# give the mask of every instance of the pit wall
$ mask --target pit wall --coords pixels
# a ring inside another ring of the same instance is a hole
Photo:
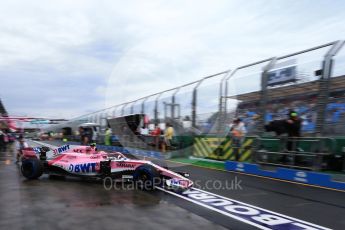
[[[219,137],[215,135],[205,135],[203,136],[195,136],[193,146],[193,151],[192,155],[195,157],[212,159],[219,160],[235,160],[235,156],[232,145],[232,141],[230,137]],[[321,138],[324,139],[322,147],[333,155],[343,156],[345,151],[345,137],[331,137],[327,138]],[[249,136],[245,138],[245,139],[239,151],[240,153],[240,161],[243,162],[251,161],[253,152],[255,148],[257,136]],[[268,140],[261,141],[261,145],[266,149],[274,152],[284,148],[279,141],[273,141],[268,139]],[[305,138],[306,140],[302,138],[298,146],[304,150],[310,152],[315,148],[314,144],[309,140],[312,138]]]
[[[244,162],[226,161],[225,166],[225,170],[239,172],[254,175],[284,180],[323,187],[340,190],[345,192],[345,182],[332,181],[331,175],[323,173],[314,172],[299,170],[283,168],[278,168],[274,171],[268,171],[260,169],[257,164],[248,163]]]

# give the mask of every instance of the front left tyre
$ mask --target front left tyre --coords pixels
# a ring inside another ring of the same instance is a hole
[[[22,162],[21,169],[22,175],[28,179],[36,179],[40,177],[43,173],[43,166],[40,160],[36,158],[27,158],[29,159],[24,159]]]
[[[147,164],[144,164],[135,169],[133,176],[133,180],[136,184],[137,188],[141,190],[145,190],[149,191],[150,190],[154,190],[157,185],[158,187],[161,183],[161,179],[157,170],[151,165]]]

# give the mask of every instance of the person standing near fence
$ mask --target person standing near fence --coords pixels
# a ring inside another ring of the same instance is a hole
[[[240,157],[240,149],[245,138],[245,136],[247,132],[245,125],[240,118],[236,118],[230,126],[230,130],[231,136],[232,141],[233,151],[235,155],[235,160],[238,161],[239,161]]]
[[[154,144],[156,148],[160,148],[159,147],[160,140],[161,130],[158,124],[157,125],[156,123],[155,128],[151,133],[151,134],[154,138]]]
[[[284,121],[284,127],[286,131],[288,138],[286,144],[286,149],[288,153],[292,151],[296,151],[298,142],[298,138],[301,137],[301,129],[302,121],[299,117],[297,112],[290,110],[288,114],[288,118]],[[284,164],[288,162],[288,154],[283,154],[280,160],[280,162]]]
[[[298,113],[294,111],[290,111],[289,113],[289,117],[286,121],[286,128],[289,140],[288,139],[287,145],[287,149],[288,151],[292,151],[296,149],[297,145],[297,140],[295,139],[301,137],[301,126],[302,122],[298,115]]]
[[[111,135],[112,133],[110,128],[107,128],[106,132],[105,133],[105,145],[110,146],[111,144]]]
[[[20,160],[22,155],[22,150],[29,147],[28,143],[27,143],[22,135],[20,135],[16,143],[16,147],[17,153],[16,158],[16,162],[17,164]]]
[[[163,152],[165,152],[165,150],[171,148],[172,142],[171,144],[174,134],[174,130],[173,126],[169,123],[166,124],[167,128],[165,130],[164,135],[164,139]]]
[[[81,127],[79,127],[78,131],[80,138],[80,142],[82,146],[84,143],[84,129]]]

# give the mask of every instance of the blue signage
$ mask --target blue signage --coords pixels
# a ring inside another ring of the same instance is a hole
[[[308,184],[337,189],[341,190],[345,190],[345,182],[339,182],[333,181],[329,174],[314,172],[298,170],[285,168],[279,168],[275,171],[268,171],[260,169],[258,165],[249,163],[230,161],[225,162],[225,169],[231,171],[236,171],[251,174],[280,179]]]

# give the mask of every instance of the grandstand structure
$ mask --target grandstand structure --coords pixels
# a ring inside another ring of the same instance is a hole
[[[274,120],[286,118],[289,109],[291,109],[299,113],[303,120],[302,131],[305,135],[316,133],[317,112],[318,98],[320,90],[320,82],[318,79],[313,81],[296,84],[291,84],[286,86],[270,88],[267,89],[268,98],[265,107],[266,112],[265,123]],[[339,76],[331,79],[331,83],[328,91],[328,102],[326,106],[325,129],[323,134],[328,135],[344,135],[345,119],[345,76]],[[260,97],[261,91],[257,91],[239,95],[236,95],[236,99],[241,101],[237,112],[238,116],[242,117],[249,128],[250,133],[254,133],[258,130],[255,129],[256,122],[260,113]]]
[[[311,96],[316,96],[319,91],[319,81],[315,80],[315,81],[308,82],[299,84],[295,84],[281,87],[268,89],[270,96],[269,100],[272,101],[282,99],[295,98]],[[332,79],[333,82],[331,88],[329,89],[331,94],[331,98],[339,93],[339,92],[343,94],[345,91],[345,76],[340,76]],[[239,95],[236,96],[236,99],[242,101],[242,104],[258,103],[258,98],[260,98],[260,91],[253,92]]]

